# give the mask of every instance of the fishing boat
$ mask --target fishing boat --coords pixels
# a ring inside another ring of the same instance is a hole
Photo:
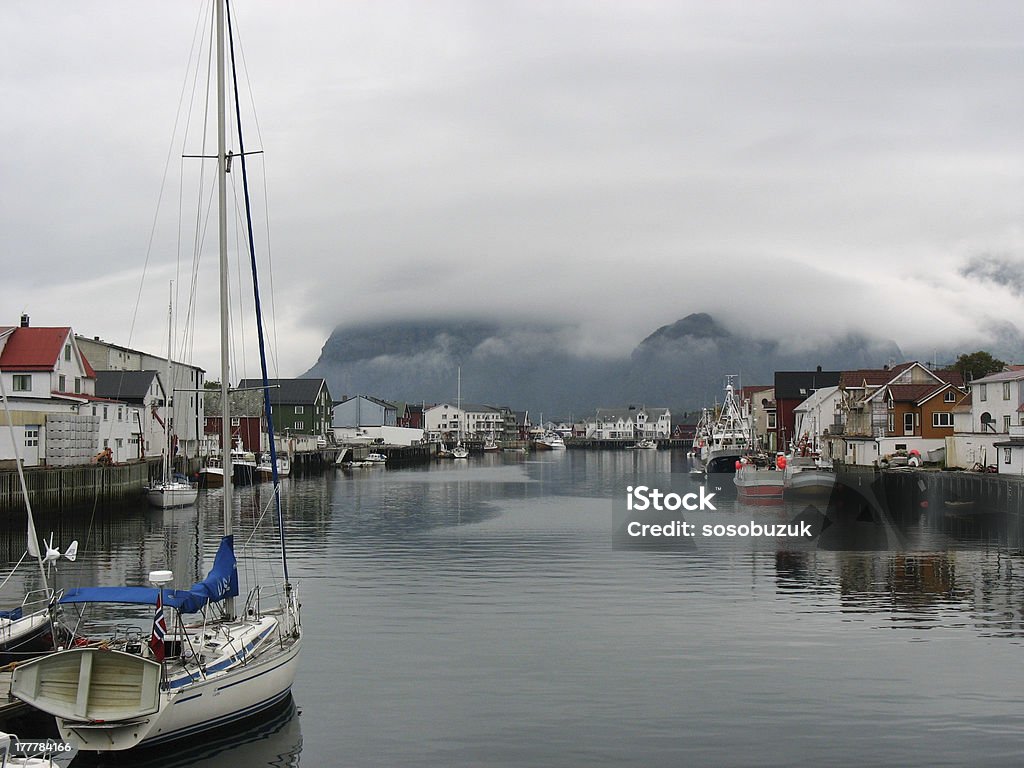
[[[785,469],[785,482],[784,489],[786,497],[809,499],[815,498],[822,499],[827,498],[831,493],[835,485],[836,479],[835,472],[830,468],[820,465],[814,458],[789,456]]]
[[[721,411],[710,427],[705,464],[707,473],[736,473],[736,463],[744,456],[756,452],[753,435],[752,421],[749,410],[737,400],[733,383],[734,375],[726,378],[725,398]]]
[[[783,500],[785,475],[783,471],[759,467],[753,463],[740,460],[740,468],[736,470],[733,480],[736,487],[737,497],[741,502],[752,504],[781,504]]]
[[[196,738],[198,734],[268,712],[289,698],[298,663],[302,641],[298,596],[289,579],[278,479],[274,484],[282,578],[277,591],[250,583],[242,606],[234,600],[241,594],[234,540],[232,483],[224,483],[222,498],[223,531],[210,574],[187,589],[173,589],[174,573],[162,569],[150,572],[148,585],[82,587],[68,590],[59,601],[66,608],[99,604],[107,615],[106,627],[115,627],[101,645],[76,646],[22,664],[14,670],[11,686],[12,695],[54,718],[61,737],[83,752],[114,752]],[[225,0],[217,0],[214,13],[217,69],[217,184],[221,304],[221,401],[222,445],[230,445],[228,266],[226,71],[226,53],[234,60],[234,42]],[[258,286],[254,269],[253,279],[257,328],[272,462],[276,462]],[[235,157],[240,158],[251,263],[256,266],[240,118]],[[148,641],[129,626],[139,611],[153,609],[152,631]],[[123,606],[128,625],[108,621],[114,605]],[[231,452],[224,459],[225,478],[231,475]],[[237,76],[232,72],[237,105]]]
[[[492,435],[490,435],[485,439],[482,450],[486,453],[491,452],[496,452],[500,450],[500,447]]]
[[[250,485],[257,481],[258,466],[255,453],[244,448],[241,436],[237,436],[234,446],[230,452],[231,466],[232,470],[231,474],[234,484],[239,486]],[[268,461],[268,466],[273,470]],[[278,460],[275,455],[275,462]]]
[[[635,446],[636,449],[645,450],[656,450],[658,446],[655,440],[648,438],[644,438],[636,443]]]
[[[224,469],[221,456],[217,455],[213,455],[208,457],[205,464],[199,471],[199,486],[206,488],[215,488],[224,486]]]
[[[172,299],[168,307],[168,342],[165,391],[164,395],[165,411],[162,423],[164,440],[161,481],[150,485],[146,490],[147,499],[152,506],[159,508],[172,508],[193,505],[198,497],[198,487],[187,480],[174,477],[171,466],[172,434],[168,426],[171,419],[172,395],[172,385],[171,381],[173,340],[173,283],[171,293]]]
[[[274,467],[272,466],[269,452],[266,452],[260,459],[255,468],[257,479],[261,481],[269,481],[273,479],[274,473]],[[277,476],[284,479],[290,475],[290,459],[286,456],[276,456],[276,464]]]

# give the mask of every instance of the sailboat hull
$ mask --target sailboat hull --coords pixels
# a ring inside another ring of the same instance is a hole
[[[186,483],[174,482],[170,483],[159,483],[147,489],[147,497],[150,504],[158,508],[168,508],[188,506],[196,502],[198,495],[198,489],[193,485]]]
[[[270,647],[244,664],[179,687],[160,685],[159,665],[140,656],[110,651],[97,652],[109,666],[111,656],[118,665],[119,699],[125,709],[100,718],[67,711],[67,707],[91,706],[94,700],[103,700],[104,692],[83,670],[87,665],[83,656],[73,657],[76,652],[97,650],[83,649],[55,654],[38,661],[39,668],[31,675],[19,669],[19,679],[14,685],[15,695],[43,711],[54,715],[61,737],[82,751],[107,752],[159,745],[183,739],[251,717],[282,702],[290,693],[295,676],[302,639],[288,638],[283,646],[277,639],[267,640]],[[55,688],[67,703],[55,705],[41,697],[39,679],[50,689]],[[153,666],[156,670],[157,691],[152,690]],[[97,678],[109,686],[110,673]]]

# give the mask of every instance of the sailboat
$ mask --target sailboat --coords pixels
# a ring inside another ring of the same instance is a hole
[[[169,508],[193,505],[198,497],[197,486],[187,481],[174,479],[172,475],[171,458],[171,433],[169,427],[173,387],[172,382],[173,312],[173,284],[170,292],[172,296],[168,310],[168,347],[164,402],[166,406],[163,423],[164,442],[161,481],[151,485],[146,489],[148,502],[157,508]]]
[[[266,712],[288,699],[298,663],[302,639],[297,592],[289,581],[278,483],[274,480],[284,584],[276,595],[255,585],[238,611],[235,602],[240,590],[233,531],[233,487],[229,481],[223,485],[223,533],[208,577],[186,589],[172,589],[174,573],[161,569],[149,573],[150,586],[88,587],[70,590],[59,600],[62,606],[100,603],[154,608],[150,641],[122,625],[101,645],[78,646],[25,663],[14,671],[10,690],[17,698],[54,717],[61,737],[83,752],[122,751],[180,740]],[[223,446],[231,445],[229,401],[227,195],[225,35],[234,61],[232,31],[225,0],[215,2],[218,113],[217,137],[219,248],[221,307],[221,405]],[[263,378],[267,378],[258,289],[254,282]],[[276,462],[268,389],[264,384],[264,401],[268,416],[272,461]],[[255,263],[247,187],[246,206],[251,261]],[[238,147],[245,184],[246,166],[239,119]],[[231,477],[231,454],[224,450],[225,477]],[[237,101],[237,80],[232,72]]]
[[[465,415],[462,411],[461,406],[461,366],[458,370],[457,399],[457,407],[459,415],[459,432],[457,444],[451,451],[452,458],[457,459],[467,459],[469,455],[469,450],[463,445],[463,434]]]

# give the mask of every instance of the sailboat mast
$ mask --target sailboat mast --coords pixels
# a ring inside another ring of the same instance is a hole
[[[229,349],[227,221],[227,197],[226,112],[224,6],[223,0],[217,0],[215,12],[217,71],[217,140],[218,174],[219,281],[220,286],[221,386],[222,459],[224,475],[223,492],[223,529],[225,537],[233,534],[232,515],[232,490],[233,470],[231,458],[231,429],[229,395]],[[229,597],[224,601],[225,611],[229,617],[234,617],[234,600]]]
[[[171,382],[172,367],[171,363],[173,330],[173,282],[171,280],[169,290],[167,364],[166,369],[164,419],[163,427],[164,431],[164,457],[162,475],[162,480],[165,484],[170,481],[170,454],[171,434],[169,428],[171,401],[173,386]],[[165,489],[165,493],[170,492]]]

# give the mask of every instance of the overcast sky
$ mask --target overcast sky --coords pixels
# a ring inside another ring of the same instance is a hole
[[[260,131],[246,146],[266,152],[252,162],[267,171],[279,374],[297,375],[314,363],[332,327],[368,320],[459,312],[487,318],[568,322],[583,353],[624,354],[653,329],[695,311],[706,311],[740,329],[804,339],[853,328],[953,354],[998,321],[1021,326],[1024,242],[1024,4],[1018,2],[539,2],[451,1],[238,2],[235,9]],[[0,5],[0,138],[0,241],[3,251],[0,325],[28,311],[34,325],[72,325],[78,332],[160,352],[166,347],[167,281],[176,273],[173,231],[157,228],[144,285],[141,279],[200,4],[191,2],[38,2]],[[203,294],[192,357],[217,375],[215,299]],[[216,281],[207,262],[200,284]],[[139,290],[144,308],[132,327]]]

